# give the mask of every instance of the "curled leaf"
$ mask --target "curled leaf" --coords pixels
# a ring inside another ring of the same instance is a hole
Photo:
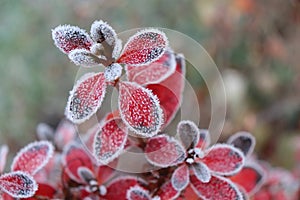
[[[12,162],[11,171],[21,171],[26,172],[29,174],[33,175],[47,164],[49,160],[52,156],[54,151],[54,147],[53,146],[50,142],[46,141],[40,141],[38,142],[34,142],[29,144],[20,150]]]
[[[146,29],[142,31],[141,31],[130,37],[128,41],[124,46],[123,52],[122,52],[120,57],[117,61],[118,63],[122,63],[131,65],[135,66],[144,65],[148,64],[157,60],[163,55],[165,51],[168,46],[168,41],[166,35],[162,32],[156,29]]]
[[[117,36],[114,30],[108,23],[104,22],[101,20],[97,21],[95,21],[91,26],[91,36],[95,42],[100,43],[106,42],[108,45],[113,46],[114,46],[116,42]]]
[[[181,55],[176,55],[176,71],[166,79],[158,84],[151,84],[146,87],[151,90],[153,94],[157,96],[160,102],[160,105],[163,110],[164,118],[164,122],[163,126],[166,127],[172,120],[175,116],[181,104],[182,98],[182,94],[184,89],[185,73],[185,61],[183,55],[179,54]]]
[[[76,26],[65,25],[61,25],[56,27],[56,28],[52,30],[52,37],[54,41],[54,43],[63,53],[67,54],[71,51],[75,49],[83,49],[90,50],[90,48],[93,43],[92,39],[90,37],[86,32],[86,31]]]
[[[135,82],[141,85],[155,84],[160,82],[164,80],[174,73],[176,68],[176,61],[175,56],[173,51],[167,50],[161,58],[154,62],[150,64],[136,67],[137,66],[126,65],[126,67],[127,79],[132,82]]]
[[[85,67],[90,67],[95,66],[101,64],[101,60],[96,56],[89,51],[85,49],[74,49],[76,50],[72,50],[68,55],[69,59],[76,65],[82,66]]]
[[[119,119],[115,119],[117,118],[106,121],[104,124],[96,134],[94,138],[93,152],[95,157],[100,163],[105,164],[106,164],[118,157],[122,151],[126,142],[127,138],[127,129],[125,125],[123,124],[122,120],[118,118]]]
[[[233,135],[228,139],[227,143],[230,144],[239,149],[243,152],[245,156],[249,156],[253,152],[255,145],[256,141],[253,135],[248,132],[239,132]]]
[[[81,123],[85,121],[91,117],[98,110],[101,105],[105,95],[107,85],[104,76],[102,72],[98,73],[88,73],[82,76],[77,82],[70,93],[69,99],[66,108],[66,113],[67,118],[71,120],[74,123]]]
[[[211,171],[219,175],[231,175],[235,174],[241,170],[244,165],[245,158],[244,157],[243,153],[238,149],[226,144],[217,144],[206,150],[205,153],[206,154],[202,160],[201,161],[206,164]]]
[[[177,190],[177,191],[181,191],[186,188],[189,183],[189,170],[187,165],[183,164],[174,171],[171,178],[171,181],[173,188]]]
[[[151,196],[150,196],[148,191],[137,185],[132,187],[127,190],[126,198],[129,200],[150,200],[152,199]]]
[[[147,160],[152,164],[159,167],[168,167],[173,166],[179,163],[182,163],[186,157],[185,150],[181,144],[176,140],[166,135],[160,135],[150,138],[147,142],[147,144],[145,148],[145,155]]]
[[[4,174],[0,176],[0,186],[1,190],[2,190],[10,195],[15,198],[26,198],[30,197],[34,195],[38,188],[38,186],[33,177],[26,173],[21,171],[17,171],[5,174]]]
[[[162,111],[156,96],[152,94],[152,92],[140,86],[135,83],[125,82],[120,82],[119,95],[119,106],[121,117],[124,122],[130,129],[136,133],[145,137],[150,137],[156,135],[159,131],[163,120]]]

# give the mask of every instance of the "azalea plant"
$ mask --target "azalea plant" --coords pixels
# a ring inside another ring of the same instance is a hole
[[[122,42],[110,25],[102,21],[97,21],[92,24],[90,34],[76,26],[64,25],[51,30],[54,43],[74,64],[91,69],[96,69],[101,72],[88,72],[79,78],[71,91],[65,110],[66,117],[55,130],[43,122],[37,126],[37,137],[39,141],[30,144],[22,149],[13,160],[10,172],[4,173],[8,148],[4,144],[0,149],[0,194],[3,199],[94,199],[162,200],[175,199],[240,200],[244,199],[265,200],[271,199],[296,200],[299,190],[298,175],[279,168],[274,168],[257,158],[253,152],[255,145],[255,139],[249,132],[239,132],[233,135],[224,143],[211,144],[209,131],[188,120],[178,122],[176,135],[164,131],[176,114],[181,104],[185,75],[185,63],[184,56],[173,51],[164,32],[151,28],[142,30],[131,36],[122,49]],[[108,113],[79,139],[76,126],[84,123],[101,111],[101,106],[109,87],[117,88],[118,94],[118,108]],[[151,168],[143,172],[132,174],[117,169],[121,156],[132,147],[138,148]]]

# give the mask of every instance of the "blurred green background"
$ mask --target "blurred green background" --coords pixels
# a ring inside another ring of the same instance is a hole
[[[279,0],[207,0],[203,1],[187,0],[76,0],[53,0],[49,1],[41,0],[1,0],[0,6],[0,144],[8,144],[14,153],[18,148],[35,139],[35,127],[40,122],[46,122],[55,127],[63,115],[68,93],[72,86],[78,68],[67,59],[53,44],[51,37],[51,29],[60,24],[72,24],[88,30],[93,21],[100,19],[107,21],[119,32],[133,28],[153,26],[168,28],[181,32],[193,38],[205,47],[214,60],[223,76],[227,91],[228,103],[228,109],[226,122],[221,140],[240,130],[246,130],[252,132],[257,138],[257,146],[256,150],[260,158],[268,159],[275,164],[291,167],[294,162],[293,156],[284,156],[294,152],[291,141],[300,136],[300,6],[300,0],[283,1]],[[188,71],[187,76],[191,82],[198,96],[200,108],[206,110],[209,95],[203,81],[194,77],[192,72]],[[206,128],[210,115],[205,116],[201,115],[201,127]]]

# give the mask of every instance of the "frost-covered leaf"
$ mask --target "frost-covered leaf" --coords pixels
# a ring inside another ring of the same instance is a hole
[[[99,184],[107,183],[107,181],[111,179],[113,177],[115,170],[112,168],[108,166],[104,165],[98,167],[98,172],[97,179]],[[111,167],[111,162],[110,165]]]
[[[6,163],[7,159],[7,156],[9,149],[7,145],[2,145],[0,148],[0,174],[2,174],[5,168]]]
[[[177,135],[178,133],[181,140],[181,141],[185,148],[188,149],[195,146],[198,143],[199,139],[199,134],[200,134],[199,130],[197,126],[194,122],[186,120],[184,120],[179,123],[177,127]]]
[[[86,150],[80,147],[79,144],[74,143],[70,143],[64,150],[62,157],[62,161],[64,168],[65,171],[70,178],[80,183],[82,182],[81,178],[78,173],[78,169],[81,167],[85,167],[91,170],[93,170],[93,164],[91,159]]]
[[[116,199],[126,199],[127,190],[132,187],[138,184],[138,180],[134,177],[128,177],[130,176],[126,177],[117,178],[107,185],[107,193],[104,197],[104,199],[108,199],[112,200]]]
[[[211,140],[209,132],[207,129],[200,129],[199,132],[199,138],[198,143],[194,146],[201,149],[205,149],[208,148],[211,142]]]
[[[54,133],[54,132],[53,128],[48,125],[49,124],[43,123],[39,123],[37,127],[36,128],[37,136],[39,140],[44,140],[53,141]]]
[[[72,123],[68,120],[62,120],[59,124],[55,132],[54,138],[54,142],[55,142],[57,148],[62,149],[69,143],[75,139],[77,133],[77,129],[73,123]]]
[[[95,177],[92,171],[88,168],[83,166],[84,167],[80,167],[77,169],[77,173],[78,175],[81,179],[81,180],[87,184],[90,184],[88,183],[92,180],[95,180]]]
[[[152,92],[135,83],[125,82],[120,82],[119,86],[119,106],[121,117],[124,122],[130,129],[136,133],[145,137],[150,137],[156,135],[159,131],[163,121],[162,111],[160,107],[159,102],[156,96],[152,94]]]
[[[190,183],[183,192],[182,190],[180,197],[181,195],[182,199],[180,200],[203,200],[200,198],[199,197],[195,190],[191,185]],[[177,200],[179,200],[178,198]]]
[[[74,123],[81,123],[90,118],[98,110],[101,105],[105,95],[107,85],[105,80],[104,73],[100,72],[101,73],[88,73],[82,76],[77,82],[70,93],[69,99],[66,108],[66,114],[67,118],[71,120]]]
[[[116,42],[117,36],[114,30],[108,23],[104,22],[101,20],[97,21],[95,21],[91,26],[91,31],[90,29],[91,35],[91,36],[95,42],[100,43],[106,42],[108,45],[113,46],[114,46]]]
[[[122,74],[122,66],[120,64],[116,63],[112,63],[112,64],[106,67],[105,68],[104,74],[105,78],[108,82],[111,82],[116,80],[120,78]]]
[[[116,118],[118,119],[112,119],[104,123],[99,132],[95,135],[93,149],[93,153],[95,157],[100,163],[105,164],[106,164],[118,157],[122,151],[126,142],[127,136],[127,129],[120,118]]]
[[[173,166],[179,163],[183,162],[186,157],[185,150],[183,147],[177,140],[166,135],[161,135],[150,138],[149,141],[148,139],[145,149],[145,155],[147,160],[152,164],[159,167],[166,167]]]
[[[69,59],[76,65],[86,67],[90,67],[95,66],[101,64],[101,60],[96,56],[89,51],[85,49],[74,49],[76,50],[72,50],[68,55]]]
[[[120,57],[117,61],[118,63],[122,63],[136,66],[148,64],[157,60],[163,55],[165,51],[168,46],[168,41],[166,35],[162,32],[156,29],[146,29],[142,31],[141,31],[130,37],[128,41],[124,46],[123,52],[122,52]]]
[[[166,127],[172,120],[175,116],[181,104],[182,98],[182,94],[184,89],[185,73],[185,61],[183,56],[181,55],[177,55],[176,58],[176,71],[166,79],[160,83],[158,84],[151,84],[146,87],[151,90],[158,98],[160,102],[160,105],[163,110],[164,116],[164,122],[163,126]]]
[[[207,200],[236,200],[243,200],[243,196],[242,195],[236,186],[229,180],[225,178],[217,176],[212,176],[209,182],[208,183],[204,183],[200,181],[199,180],[195,175],[190,176],[191,183],[192,185],[197,193],[198,193],[199,197],[203,198]]]
[[[171,181],[168,181],[165,183],[160,187],[158,192],[157,193],[157,194],[160,198],[160,200],[173,200],[177,198],[180,194],[180,192],[175,189],[172,184]]]
[[[245,158],[244,157],[243,153],[238,149],[233,147],[233,146],[225,144],[216,144],[210,148],[205,151],[205,155],[203,159],[200,160],[207,165],[210,170],[217,174],[222,175],[232,175],[240,171],[244,165]]]
[[[243,167],[241,171],[233,176],[229,177],[231,180],[232,181],[240,186],[245,189],[246,192],[251,195],[258,191],[262,185],[265,179],[265,173],[259,165],[251,163],[252,164],[247,164]]]
[[[47,164],[49,160],[52,156],[54,151],[54,147],[53,146],[50,142],[46,141],[40,141],[38,142],[34,142],[29,144],[20,150],[13,160],[11,168],[11,171],[21,171],[26,172],[29,174],[33,175]]]
[[[16,198],[26,198],[30,197],[34,195],[38,188],[38,186],[33,177],[26,173],[21,171],[17,171],[5,174],[4,174],[0,176],[0,187],[3,191]]]
[[[200,181],[204,183],[208,183],[210,181],[211,177],[211,173],[209,169],[205,164],[201,162],[198,162],[194,164],[193,163],[192,168],[193,170],[195,175]]]
[[[137,185],[135,186],[134,186],[128,189],[127,192],[126,196],[127,200],[151,200],[151,196],[150,196],[148,191]]]
[[[142,66],[136,67],[137,66],[126,65],[126,67],[127,79],[132,82],[135,82],[141,85],[155,84],[160,82],[164,80],[174,73],[176,68],[176,61],[175,56],[173,51],[167,50],[162,57],[158,60],[150,64]]]
[[[228,139],[227,143],[230,144],[239,149],[243,152],[245,156],[247,156],[251,155],[254,149],[256,141],[253,135],[248,132],[239,132],[233,135]]]
[[[173,187],[174,188],[178,191],[181,191],[186,188],[189,182],[189,170],[187,165],[183,164],[174,171],[171,178],[171,182]]]
[[[52,30],[52,37],[54,41],[54,43],[62,52],[67,54],[71,51],[75,49],[83,49],[90,50],[90,48],[93,43],[92,39],[90,37],[86,32],[86,31],[76,26],[65,25],[61,25]]]
[[[112,54],[112,58],[117,59],[119,56],[122,50],[122,40],[118,39],[117,38]]]

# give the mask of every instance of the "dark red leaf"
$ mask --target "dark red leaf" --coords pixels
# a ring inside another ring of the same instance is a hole
[[[113,177],[115,171],[114,170],[114,169],[105,165],[103,165],[98,167],[98,173],[97,178],[98,182],[100,185],[106,183]]]
[[[54,41],[54,43],[62,52],[67,54],[71,51],[75,49],[83,49],[90,50],[90,48],[93,43],[92,39],[90,37],[86,32],[86,31],[76,26],[64,25],[56,27],[53,31],[52,29],[52,37]]]
[[[110,200],[114,200],[121,199],[119,200],[126,199],[127,190],[132,187],[138,184],[138,180],[134,177],[121,177],[123,178],[119,178],[111,182],[107,187],[107,193],[104,197],[104,199]]]
[[[190,176],[191,183],[192,185],[197,193],[198,193],[199,197],[203,198],[207,200],[222,200],[243,200],[243,196],[242,195],[236,186],[229,180],[228,179],[217,176],[212,176],[212,177],[208,183],[204,183],[200,181],[199,180],[195,175]]]
[[[120,118],[116,119],[112,119],[108,121],[106,121],[102,127],[101,127],[99,132],[95,134],[93,149],[93,153],[95,157],[100,163],[105,164],[109,163],[120,155],[123,149],[127,139],[127,129]]]
[[[33,175],[47,164],[49,160],[52,156],[54,151],[54,147],[53,146],[50,142],[46,141],[40,141],[38,142],[34,142],[29,144],[19,151],[12,163],[11,170],[12,171],[21,171],[26,172],[32,175]]]
[[[165,80],[158,84],[152,84],[147,86],[147,88],[151,90],[158,98],[160,102],[160,105],[163,110],[164,116],[164,127],[166,127],[172,120],[175,116],[181,104],[182,98],[182,94],[184,89],[185,73],[185,64],[184,57],[181,55],[177,55],[176,58],[176,71]]]
[[[186,157],[185,150],[183,147],[177,140],[166,135],[158,135],[160,136],[153,137],[148,140],[145,149],[145,155],[147,160],[152,164],[156,166],[162,167],[166,167],[173,166],[179,163],[182,163]]]
[[[184,164],[180,166],[173,172],[171,179],[172,184],[173,188],[177,190],[177,191],[181,191],[186,188],[189,182],[189,170],[187,165]]]
[[[38,183],[38,189],[35,194],[34,197],[32,197],[24,199],[22,200],[28,200],[45,199],[53,199],[56,192],[56,189],[53,187],[47,184],[43,183]]]
[[[124,122],[130,129],[136,133],[145,137],[150,137],[156,135],[159,131],[163,120],[162,111],[156,96],[152,94],[152,92],[135,83],[125,82],[120,82],[119,95],[119,106],[121,117]]]
[[[208,149],[204,152],[205,154],[204,158],[200,160],[206,164],[211,171],[217,174],[222,175],[231,175],[235,174],[241,170],[244,165],[244,161],[245,159],[243,153],[238,149],[233,147],[233,146],[225,144],[217,144]]]
[[[106,83],[103,72],[98,73],[88,73],[82,76],[77,82],[74,86],[70,94],[66,109],[66,115],[68,119],[75,123],[81,123],[85,121],[91,117],[98,110],[101,105],[105,95],[106,89]]]
[[[37,184],[33,178],[28,174],[24,172],[19,171],[15,171],[10,173],[4,174],[0,176],[0,187],[3,191],[16,198],[25,198],[30,197],[34,195],[38,188]]]
[[[117,61],[118,63],[122,63],[137,66],[141,65],[145,65],[155,61],[161,57],[165,51],[168,46],[168,41],[164,33],[156,29],[146,29],[142,31],[141,31],[130,37],[128,41],[125,45],[120,57]]]
[[[127,190],[126,199],[129,200],[151,200],[151,196],[150,196],[148,191],[137,185],[132,187]]]
[[[78,146],[80,145],[75,143],[73,144],[74,143],[70,144],[64,149],[62,160],[65,172],[66,172],[71,179],[80,183],[82,182],[81,178],[78,174],[78,168],[83,166],[86,167],[92,171],[93,171],[93,164],[91,159],[86,150]]]
[[[160,198],[160,200],[173,200],[177,198],[179,196],[180,192],[175,189],[172,185],[171,181],[168,181],[162,185],[159,189],[158,193],[157,194]]]
[[[164,54],[160,59],[148,65],[141,66],[137,67],[136,66],[126,65],[126,67],[127,79],[131,82],[135,82],[141,85],[155,84],[160,82],[164,80],[174,73],[176,68],[176,61],[175,57],[174,52],[173,52],[169,50],[164,53]]]

